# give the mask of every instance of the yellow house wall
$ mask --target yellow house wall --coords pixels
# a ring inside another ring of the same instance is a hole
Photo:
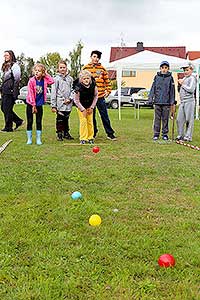
[[[122,77],[122,79],[125,83],[125,86],[129,87],[133,86],[134,87],[143,87],[149,89],[150,89],[155,75],[156,75],[156,72],[154,71],[136,71],[136,77]],[[179,95],[177,89],[178,84],[178,80],[177,73],[172,73],[174,79],[175,85],[175,98],[179,103]]]

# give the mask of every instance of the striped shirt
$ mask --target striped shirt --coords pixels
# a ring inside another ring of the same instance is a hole
[[[102,63],[95,64],[89,63],[83,67],[83,70],[87,70],[91,73],[94,78],[95,79],[98,91],[98,98],[103,98],[105,94],[106,93],[110,94],[111,90],[111,86],[110,81],[108,76],[108,72],[106,70],[101,64]]]

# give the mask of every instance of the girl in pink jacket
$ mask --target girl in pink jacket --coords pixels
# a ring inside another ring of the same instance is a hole
[[[37,115],[36,116],[36,142],[37,146],[42,144],[41,139],[42,127],[43,105],[45,104],[47,96],[47,85],[49,84],[53,84],[54,82],[53,78],[49,75],[47,74],[45,66],[43,64],[37,63],[33,68],[33,70],[34,76],[29,80],[28,85],[28,92],[26,100],[27,106],[26,112],[27,118],[27,139],[28,137],[27,143],[28,145],[32,144],[32,134],[33,118],[33,114]]]

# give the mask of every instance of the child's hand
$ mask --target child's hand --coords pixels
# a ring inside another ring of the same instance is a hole
[[[56,114],[57,110],[56,108],[52,108],[51,110],[54,114],[55,112]]]
[[[87,115],[87,111],[86,108],[83,112],[82,110],[83,117],[86,117]]]
[[[182,84],[184,80],[185,79],[179,79],[178,82],[181,86]]]
[[[87,111],[87,112],[88,115],[92,114],[93,110],[92,108],[88,108]]]
[[[68,104],[72,101],[69,99],[65,99],[64,102],[64,104]]]
[[[34,113],[32,114],[37,113],[37,109],[36,106],[33,106],[32,109],[32,113]]]

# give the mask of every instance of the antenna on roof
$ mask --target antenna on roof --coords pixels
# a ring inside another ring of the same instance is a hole
[[[120,34],[120,46],[121,48],[126,46],[126,45],[124,41],[124,34],[122,31]]]

